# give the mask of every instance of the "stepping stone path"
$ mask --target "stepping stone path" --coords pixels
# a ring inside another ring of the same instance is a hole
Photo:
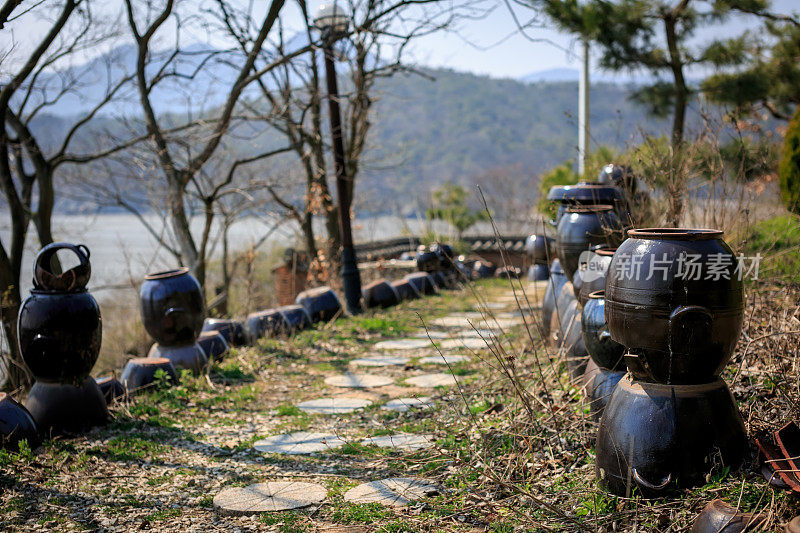
[[[481,338],[458,338],[456,339],[451,339],[442,341],[438,344],[440,348],[444,350],[453,349],[465,349],[474,350],[487,349],[491,344],[491,338],[487,338],[486,341]],[[489,344],[487,347],[487,340]]]
[[[412,335],[414,338],[429,339],[429,338],[435,340],[440,339],[444,339],[449,338],[449,334],[447,332],[435,331],[426,331],[422,330],[417,332]]]
[[[474,324],[478,328],[487,328],[489,329],[494,328],[507,329],[518,325],[523,323],[522,318],[501,318],[497,317],[494,319],[490,319],[486,321],[481,322]]]
[[[462,315],[452,315],[432,320],[431,324],[439,327],[456,328],[470,328],[473,324],[477,322],[476,320],[467,318]]]
[[[322,486],[314,483],[298,482],[275,482],[259,483],[244,487],[236,487],[223,490],[214,497],[213,501],[214,507],[223,513],[237,515],[287,510],[305,507],[323,502],[327,495],[327,490]]]
[[[377,349],[388,350],[410,350],[428,348],[432,347],[429,339],[413,338],[409,338],[407,339],[397,339],[378,342],[374,347]]]
[[[360,443],[364,446],[375,445],[382,448],[391,448],[408,451],[418,450],[429,447],[433,445],[433,435],[396,434],[394,435],[371,437],[365,439]]]
[[[356,503],[377,503],[392,507],[402,507],[438,492],[437,487],[431,483],[423,480],[408,478],[391,478],[362,484],[346,492],[344,496],[345,501]]]
[[[393,383],[392,379],[387,377],[368,374],[355,374],[347,373],[341,375],[331,376],[325,379],[325,383],[332,386],[350,388],[364,388],[379,387],[389,385]]]
[[[318,453],[338,448],[347,443],[338,436],[331,434],[301,431],[297,432],[272,436],[255,442],[253,447],[258,451],[266,453],[277,453],[294,455]]]
[[[497,330],[493,329],[465,329],[454,333],[455,338],[476,338],[491,339],[495,337],[500,337],[501,333]]]
[[[375,356],[371,356],[355,359],[350,361],[349,364],[359,366],[375,367],[398,366],[405,366],[411,359],[405,357],[377,355]]]
[[[431,387],[455,385],[457,382],[456,378],[451,374],[443,373],[433,373],[429,374],[425,374],[408,378],[404,381],[408,384],[419,387]]]
[[[351,413],[357,410],[364,409],[372,404],[371,401],[358,398],[340,398],[324,398],[302,402],[297,405],[298,408],[305,412],[313,414],[344,414]]]
[[[444,365],[446,364],[450,365],[455,364],[469,360],[469,357],[464,355],[450,354],[444,354],[440,355],[436,355],[424,357],[417,361],[421,364],[440,364]]]
[[[420,397],[416,398],[399,398],[391,400],[382,405],[380,409],[398,412],[406,412],[410,410],[418,409],[421,410],[433,408],[433,403],[430,397]]]

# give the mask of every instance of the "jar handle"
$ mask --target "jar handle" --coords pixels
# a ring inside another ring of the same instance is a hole
[[[658,483],[651,483],[644,479],[635,467],[632,470],[632,475],[637,484],[652,491],[657,492],[663,491],[669,485],[672,480],[672,474],[670,473]]]
[[[668,322],[669,324],[669,336],[668,341],[670,352],[681,352],[686,351],[675,345],[682,339],[684,339],[684,344],[688,344],[685,339],[685,335],[702,343],[707,343],[710,337],[711,323],[713,319],[713,314],[708,308],[698,305],[688,305],[675,308],[670,315]],[[699,319],[694,323],[689,331],[697,334],[687,335],[683,332],[679,331],[686,323],[685,318],[694,315]]]

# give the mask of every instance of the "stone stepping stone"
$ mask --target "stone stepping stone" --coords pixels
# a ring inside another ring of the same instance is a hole
[[[450,354],[445,354],[439,355],[435,355],[424,357],[417,361],[421,364],[439,364],[443,365],[446,364],[450,365],[455,364],[466,361],[470,359],[469,357],[464,355]]]
[[[453,315],[431,320],[432,325],[440,327],[455,328],[468,328],[478,320],[467,318],[463,316],[451,316]]]
[[[479,304],[475,306],[475,309],[480,310],[484,309],[491,310],[506,310],[510,305],[506,302],[487,302],[484,304]]]
[[[456,339],[449,339],[438,343],[440,348],[445,350],[450,349],[458,349],[479,350],[488,348],[487,344],[488,343],[481,338],[460,338]],[[487,339],[489,342],[491,345],[491,340]]]
[[[254,448],[258,451],[266,453],[275,453],[295,455],[318,453],[338,448],[344,445],[346,442],[336,435],[316,432],[307,432],[302,431],[272,436],[259,440],[254,443]]]
[[[412,377],[405,380],[405,382],[411,385],[419,387],[433,387],[455,385],[457,382],[456,378],[451,374],[445,373],[432,373]]]
[[[430,335],[430,338],[435,340],[440,339],[444,339],[449,338],[449,334],[447,332],[437,331],[431,331],[427,332],[423,330],[417,332],[412,335],[415,338],[428,339]]]
[[[360,445],[364,446],[375,445],[382,448],[392,448],[400,450],[410,451],[422,449],[432,446],[434,442],[433,435],[398,434],[393,435],[370,437],[363,440]]]
[[[362,484],[346,492],[344,496],[345,501],[356,503],[378,503],[382,505],[393,507],[404,507],[415,501],[422,499],[430,495],[438,493],[438,488],[431,483],[424,480],[409,478],[391,478]]]
[[[326,384],[337,387],[356,388],[364,388],[379,387],[389,385],[393,383],[392,379],[387,377],[368,374],[357,374],[347,373],[342,375],[330,376],[324,380]]]
[[[225,514],[242,515],[265,512],[273,512],[300,508],[320,503],[327,497],[327,491],[323,486],[313,483],[293,482],[275,482],[259,483],[243,487],[236,487],[223,490],[214,497],[213,502],[215,508]]]
[[[377,367],[396,366],[403,366],[408,363],[410,359],[406,357],[375,355],[377,356],[371,356],[355,359],[350,361],[349,364],[357,366]]]
[[[505,329],[513,327],[523,323],[522,318],[496,318],[474,324],[478,328],[489,328],[487,329],[496,328]]]
[[[421,410],[429,409],[433,408],[433,403],[430,397],[418,397],[416,398],[399,398],[391,400],[382,405],[380,409],[398,412],[405,412],[416,409]]]
[[[453,336],[460,339],[469,338],[476,338],[491,339],[495,337],[499,337],[501,333],[494,329],[466,329],[455,332]]]
[[[409,338],[407,339],[396,339],[383,341],[376,343],[374,347],[377,349],[388,350],[407,350],[427,348],[431,347],[431,343],[429,339],[415,338]]]
[[[368,400],[357,398],[321,398],[302,402],[297,405],[298,408],[305,412],[313,414],[345,414],[366,408],[373,403]]]

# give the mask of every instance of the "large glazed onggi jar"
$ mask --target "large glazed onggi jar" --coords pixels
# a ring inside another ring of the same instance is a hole
[[[649,228],[628,231],[629,237],[614,254],[607,274],[605,316],[612,339],[627,347],[630,354],[625,359],[635,379],[670,384],[706,383],[718,376],[730,357],[740,335],[743,316],[743,286],[736,256],[724,240],[722,231],[712,229]]]

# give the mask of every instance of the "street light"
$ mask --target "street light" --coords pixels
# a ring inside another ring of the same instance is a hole
[[[333,46],[336,41],[346,35],[349,27],[349,20],[345,10],[334,1],[320,5],[314,18],[314,27],[320,31],[323,47],[326,73],[332,143],[338,200],[341,248],[342,280],[347,310],[352,315],[361,313],[361,283],[355,251],[353,245],[350,212],[350,192],[353,180],[346,175],[345,158],[337,82]]]

